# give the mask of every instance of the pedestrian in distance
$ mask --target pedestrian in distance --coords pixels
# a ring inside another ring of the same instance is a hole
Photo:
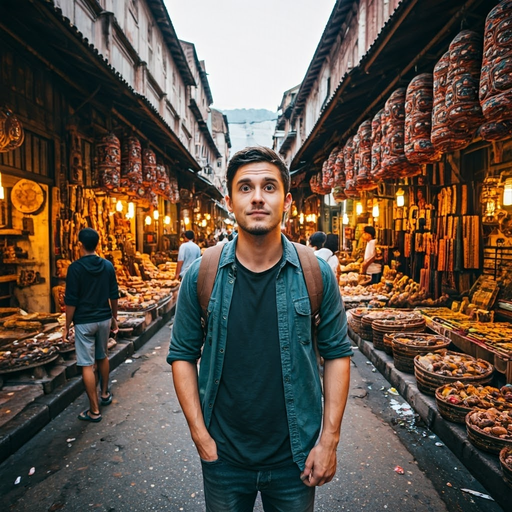
[[[226,205],[238,224],[238,236],[223,247],[203,327],[198,278],[201,261],[193,263],[181,284],[167,361],[171,364],[175,389],[202,464],[206,508],[207,512],[236,512],[252,510],[259,491],[265,511],[310,512],[314,507],[315,488],[332,480],[336,470],[336,453],[349,386],[351,345],[347,335],[347,321],[335,276],[325,261],[315,259],[323,286],[316,337],[311,314],[313,308],[297,248],[281,234],[281,220],[292,202],[289,171],[278,155],[267,147],[253,147],[238,151],[228,164]],[[315,345],[324,361],[324,406],[322,414],[322,385],[316,361]]]
[[[198,245],[194,241],[195,233],[191,230],[186,230],[184,236],[186,241],[181,245],[178,252],[177,265],[175,274],[175,278],[183,279],[183,277],[192,263],[192,262],[201,257],[201,251]]]
[[[371,284],[375,284],[380,282],[382,275],[382,255],[376,245],[376,229],[372,226],[365,226],[363,229],[363,240],[367,242],[365,250],[364,259],[361,269],[362,273],[368,273],[371,277]]]
[[[313,251],[318,251],[322,249],[325,243],[327,237],[325,233],[322,231],[317,231],[310,236],[309,241],[309,245],[315,250]]]
[[[99,234],[91,227],[80,230],[78,237],[81,257],[69,266],[66,279],[65,306],[65,321],[64,338],[68,340],[71,324],[74,324],[77,366],[81,366],[84,385],[89,401],[89,408],[81,413],[78,417],[82,421],[99,422],[102,418],[99,405],[106,406],[111,404],[113,396],[109,388],[109,364],[107,349],[110,332],[118,333],[117,319],[119,291],[114,267],[109,261],[97,255],[96,250],[99,240]],[[98,380],[101,380],[100,395],[98,399]]]

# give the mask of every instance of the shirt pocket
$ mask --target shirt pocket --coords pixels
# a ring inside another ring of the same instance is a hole
[[[308,297],[293,300],[294,306],[294,322],[297,339],[301,344],[306,345],[311,343],[311,309],[310,302]]]

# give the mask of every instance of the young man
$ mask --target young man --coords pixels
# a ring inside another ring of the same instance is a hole
[[[98,256],[95,251],[99,241],[99,235],[94,229],[84,228],[78,234],[81,258],[72,263],[68,268],[65,293],[66,315],[64,338],[68,339],[71,323],[74,323],[77,365],[82,367],[83,380],[90,404],[89,409],[81,413],[78,417],[82,421],[99,422],[102,418],[99,408],[97,389],[98,380],[97,371],[101,377],[100,404],[106,406],[112,403],[112,393],[108,390],[109,374],[109,361],[107,355],[107,347],[110,331],[117,332],[118,286],[113,265],[108,261]]]
[[[364,260],[362,264],[362,273],[366,273],[370,275],[372,284],[379,283],[382,276],[382,266],[380,262],[381,257],[377,250],[376,243],[377,242],[375,238],[376,234],[375,228],[372,226],[365,226],[363,229],[363,240],[367,242],[366,248],[365,249]]]
[[[323,282],[323,298],[317,330],[317,347],[325,361],[324,374],[325,405],[322,418],[322,390],[314,349],[310,301],[296,249],[281,233],[281,221],[292,200],[289,190],[290,172],[276,153],[267,148],[255,147],[242,150],[233,156],[228,166],[226,204],[238,222],[238,236],[224,246],[208,308],[205,338],[201,321],[201,310],[198,300],[197,279],[200,262],[194,262],[182,282],[167,361],[172,365],[175,389],[202,463],[206,510],[210,512],[235,512],[252,510],[259,490],[266,511],[308,512],[313,510],[315,487],[330,481],[336,472],[336,452],[349,386],[351,345],[347,337],[347,322],[338,287],[332,271],[325,261],[319,261]],[[196,364],[200,357],[199,377]]]
[[[201,251],[198,245],[194,243],[194,238],[195,236],[193,231],[187,230],[184,235],[186,241],[179,248],[177,265],[175,275],[176,279],[178,276],[181,280],[185,274],[192,263],[192,262],[201,257]]]

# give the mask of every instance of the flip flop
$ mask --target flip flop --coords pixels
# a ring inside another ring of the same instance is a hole
[[[102,419],[101,413],[96,419],[90,416],[91,411],[90,410],[86,410],[79,414],[78,417],[79,420],[92,422],[96,423],[101,421]]]
[[[107,406],[111,404],[112,402],[113,396],[111,392],[109,390],[109,394],[107,398],[104,398],[100,396],[100,405],[105,406]]]

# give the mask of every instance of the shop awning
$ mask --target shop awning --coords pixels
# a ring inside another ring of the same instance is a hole
[[[32,2],[24,0],[9,3],[9,8],[3,2],[0,7],[0,28],[21,44],[37,52],[38,57],[70,87],[68,96],[74,98],[77,111],[85,106],[89,101],[94,101],[105,109],[106,118],[112,114],[142,134],[179,168],[191,168],[198,171],[200,166],[157,110],[147,98],[136,91],[109,63],[77,28],[63,15],[61,10],[51,1],[36,0]]]
[[[433,71],[435,63],[448,48],[450,42],[463,27],[478,31],[483,34],[485,18],[492,7],[497,4],[499,0],[431,0],[427,2],[419,0],[403,0],[388,21],[373,44],[357,66],[345,74],[332,96],[323,109],[317,122],[306,140],[294,158],[290,166],[292,171],[307,165],[312,170],[318,171],[332,149],[347,139],[365,119],[371,118],[382,107],[389,96],[396,88],[406,86],[416,74]]]

